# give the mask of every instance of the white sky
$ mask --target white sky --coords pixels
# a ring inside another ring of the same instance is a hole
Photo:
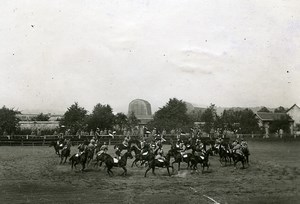
[[[282,106],[289,107],[296,103],[300,104],[300,81],[300,1],[238,0],[166,0],[162,1],[150,0],[109,0],[103,1],[89,0],[26,0],[2,0],[0,6],[0,105],[27,111],[64,113],[68,107],[76,101],[90,112],[97,103],[110,104],[115,112],[127,112],[129,102],[134,99],[141,98],[151,102],[153,112],[164,105],[171,98],[175,97],[192,103],[208,105],[213,102],[218,106],[262,106],[275,107]]]

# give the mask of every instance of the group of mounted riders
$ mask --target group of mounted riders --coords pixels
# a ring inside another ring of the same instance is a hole
[[[173,169],[173,164],[178,162],[178,170],[180,170],[180,163],[184,162],[187,163],[188,167],[195,170],[197,169],[197,164],[201,164],[203,173],[205,167],[209,169],[209,155],[219,154],[221,164],[233,161],[235,166],[240,160],[244,168],[244,164],[248,162],[249,152],[247,142],[243,140],[240,141],[236,140],[232,143],[225,141],[221,136],[214,141],[202,141],[201,138],[192,135],[184,140],[178,134],[176,141],[171,144],[171,149],[165,153],[163,148],[163,144],[166,140],[158,132],[150,141],[146,136],[141,139],[136,139],[126,136],[121,144],[114,146],[115,152],[115,156],[112,156],[107,153],[108,149],[106,142],[101,142],[99,137],[93,137],[90,141],[86,140],[78,146],[78,152],[71,157],[72,167],[79,163],[82,163],[82,170],[84,170],[86,164],[93,160],[96,155],[95,166],[104,163],[106,164],[108,175],[113,174],[111,170],[112,166],[121,167],[124,169],[124,174],[128,173],[126,167],[128,157],[133,158],[131,153],[135,152],[135,158],[131,166],[137,165],[139,161],[141,166],[147,163],[148,167],[145,173],[145,176],[151,168],[154,175],[155,167],[166,167],[170,176],[169,167]],[[58,153],[61,157],[61,163],[65,157],[65,163],[68,156],[70,156],[71,141],[60,137],[56,144],[59,148]],[[174,158],[172,163],[170,163],[171,157]]]

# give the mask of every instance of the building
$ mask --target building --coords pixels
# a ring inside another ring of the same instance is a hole
[[[22,130],[26,129],[35,130],[53,130],[58,128],[59,126],[59,120],[61,120],[63,116],[61,115],[53,115],[49,113],[50,114],[46,114],[49,116],[49,120],[47,121],[34,121],[34,118],[38,116],[40,114],[19,114],[15,115],[20,119],[19,123],[21,131]]]
[[[128,114],[129,115],[133,112],[135,115],[140,121],[139,125],[145,125],[153,119],[151,108],[151,104],[147,101],[142,99],[135,99],[129,103]]]
[[[22,130],[26,129],[35,130],[54,130],[58,128],[59,128],[59,121],[19,121],[20,129]]]
[[[297,128],[298,132],[300,129],[300,107],[295,104],[285,112],[294,120],[294,128]]]
[[[270,124],[276,120],[284,119],[288,119],[290,124],[290,133],[293,134],[293,127],[294,121],[289,115],[285,113],[281,113],[265,112],[258,112],[257,111],[256,116],[258,120],[258,124],[260,128],[261,127],[265,129],[265,134],[268,135],[269,135],[269,132]]]

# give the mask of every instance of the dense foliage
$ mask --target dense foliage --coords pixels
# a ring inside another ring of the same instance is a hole
[[[173,129],[184,129],[189,125],[191,125],[189,117],[187,113],[187,108],[185,103],[181,100],[179,100],[175,98],[171,99],[169,99],[168,103],[157,111],[154,115],[154,119],[151,123],[150,125],[157,128],[157,129],[161,131],[164,129],[168,131],[172,130]]]
[[[6,134],[11,134],[15,132],[17,130],[18,126],[19,119],[15,116],[20,113],[19,111],[12,109],[6,108],[4,105],[0,110],[0,130],[1,134],[5,133]]]
[[[76,102],[68,108],[64,115],[64,117],[60,122],[60,126],[65,128],[70,131],[71,134],[76,134],[77,132],[78,131],[83,130],[85,126],[87,115],[87,110],[86,110],[82,107],[79,106],[77,102]]]

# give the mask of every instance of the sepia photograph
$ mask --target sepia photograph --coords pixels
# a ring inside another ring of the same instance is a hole
[[[97,0],[1,0],[0,9],[0,204],[30,203],[37,204],[100,204],[104,203],[115,204],[182,204],[293,204],[300,203],[300,2],[295,0],[227,0]]]

